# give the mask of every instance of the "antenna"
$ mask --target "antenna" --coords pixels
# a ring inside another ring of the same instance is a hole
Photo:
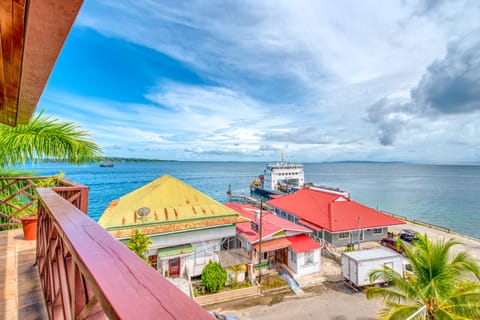
[[[150,212],[150,208],[146,207],[142,207],[138,209],[138,215],[140,215],[142,219],[142,223],[144,221],[144,217],[146,217]]]

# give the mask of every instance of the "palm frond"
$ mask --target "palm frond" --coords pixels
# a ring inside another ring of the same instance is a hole
[[[4,166],[18,164],[23,164],[28,161],[33,161],[52,158],[68,162],[77,164],[95,161],[100,157],[102,152],[100,147],[91,139],[89,134],[80,128],[76,123],[63,121],[50,117],[44,117],[42,112],[25,125],[19,125],[14,128],[4,125],[0,125],[0,166]]]

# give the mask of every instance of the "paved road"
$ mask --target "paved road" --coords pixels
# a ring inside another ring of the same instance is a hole
[[[451,253],[457,253],[461,251],[465,251],[469,252],[472,256],[480,262],[480,241],[472,238],[453,233],[449,233],[410,222],[407,222],[406,225],[395,226],[389,228],[389,231],[393,232],[396,234],[402,230],[400,229],[411,229],[419,232],[422,234],[427,233],[428,237],[432,240],[447,239],[454,238],[459,241],[463,243],[463,245],[454,246]]]
[[[296,298],[292,295],[285,296],[281,302],[277,303],[265,303],[265,297],[256,299],[257,305],[242,308],[241,305],[230,304],[218,305],[212,308],[212,310],[238,315],[242,320],[281,320],[298,319],[307,320],[311,319],[340,320],[372,320],[377,318],[376,315],[381,306],[381,299],[368,300],[363,292],[354,293],[343,285],[343,283],[337,284],[329,284],[327,291],[321,289],[316,292],[310,292],[313,296],[305,298]]]

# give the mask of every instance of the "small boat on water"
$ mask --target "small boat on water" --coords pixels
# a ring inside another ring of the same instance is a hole
[[[292,193],[302,188],[308,188],[342,195],[348,198],[350,197],[349,193],[341,190],[339,188],[326,186],[317,185],[313,183],[305,183],[304,178],[304,165],[300,163],[284,161],[282,153],[282,160],[274,163],[268,163],[263,173],[251,182],[250,187],[251,192],[262,196],[273,197],[290,193]]]
[[[114,167],[114,164],[111,162],[102,162],[101,164],[100,162],[100,167]]]

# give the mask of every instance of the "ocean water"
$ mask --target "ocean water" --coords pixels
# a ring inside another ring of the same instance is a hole
[[[480,239],[480,165],[437,165],[362,163],[305,163],[305,181],[337,187],[350,193],[353,200],[373,208],[397,214],[452,229],[454,231]],[[165,174],[169,174],[179,179],[223,203],[228,201],[227,191],[230,184],[234,195],[249,195],[249,183],[262,172],[265,166],[265,162],[117,162],[113,168],[102,168],[96,164],[75,166],[59,163],[37,164],[33,167],[25,168],[43,175],[53,174],[63,171],[67,178],[89,186],[89,215],[97,221],[111,201],[144,185]]]

